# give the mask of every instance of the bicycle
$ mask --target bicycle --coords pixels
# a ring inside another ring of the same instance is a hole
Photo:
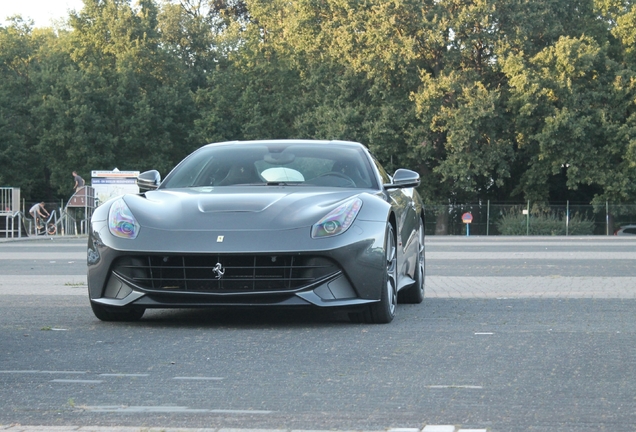
[[[57,232],[57,226],[55,222],[52,222],[53,214],[50,214],[47,221],[43,218],[33,215],[35,224],[34,230],[36,235],[45,235],[43,234],[51,235],[55,235]]]
[[[45,235],[43,234],[51,235],[55,235],[57,231],[56,225],[54,223],[50,222],[45,226],[43,223],[38,224],[36,228],[36,235]]]

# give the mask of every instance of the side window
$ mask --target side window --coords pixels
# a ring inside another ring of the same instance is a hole
[[[373,156],[373,162],[375,165],[380,175],[382,183],[386,184],[391,182],[391,178],[386,172],[380,163]]]

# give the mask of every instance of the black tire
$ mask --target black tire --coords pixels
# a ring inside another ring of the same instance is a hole
[[[368,308],[358,312],[351,313],[349,316],[350,320],[355,323],[383,324],[390,323],[395,317],[397,305],[397,253],[396,240],[392,224],[388,223],[385,233],[385,269],[381,290],[381,296],[380,301],[369,305]]]
[[[102,305],[97,303],[91,302],[91,307],[95,316],[102,321],[115,322],[132,322],[140,320],[145,312],[145,308],[133,307],[115,307]]]
[[[419,235],[418,254],[415,273],[415,282],[410,286],[400,291],[398,298],[400,303],[419,304],[424,300],[425,290],[425,256],[424,233],[424,228],[422,220],[420,218]]]

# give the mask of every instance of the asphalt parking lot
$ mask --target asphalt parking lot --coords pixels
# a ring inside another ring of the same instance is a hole
[[[102,431],[115,432],[204,431],[225,432],[255,430],[287,431],[348,430],[412,432],[503,431],[632,431],[636,418],[633,406],[636,389],[636,301],[635,245],[631,239],[612,237],[569,238],[427,237],[426,299],[423,305],[400,305],[395,322],[385,326],[357,326],[330,315],[257,313],[249,316],[226,311],[214,317],[203,311],[151,311],[139,324],[117,325],[99,322],[92,316],[86,297],[84,238],[58,238],[0,242],[0,345],[0,386],[11,390],[0,402],[0,431]],[[201,355],[213,363],[200,364]]]

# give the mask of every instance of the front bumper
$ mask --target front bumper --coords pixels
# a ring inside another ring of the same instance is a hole
[[[310,239],[308,230],[268,231],[248,231],[221,233],[212,231],[198,232],[165,232],[146,229],[143,237],[133,240],[120,239],[111,235],[104,223],[94,222],[88,240],[88,279],[89,295],[92,302],[110,306],[156,308],[208,307],[217,306],[309,306],[330,307],[355,306],[379,301],[385,267],[383,244],[385,224],[361,221],[342,235],[327,239]],[[249,278],[250,269],[237,276],[239,282],[230,283],[232,275],[241,265],[223,269],[224,273],[220,279],[214,271],[215,261],[222,265],[247,257],[260,257],[266,261],[278,257],[292,257],[301,262],[309,260],[332,263],[326,271],[275,269],[273,273],[289,271],[293,283],[278,281],[278,276],[253,274],[255,278],[266,278],[265,284],[255,285]],[[140,258],[152,257],[151,263],[175,256],[209,262],[207,269],[199,264],[170,268],[171,275],[167,278],[157,277],[158,269],[156,265],[136,264],[133,270],[123,272],[121,263]],[[219,236],[230,237],[233,241],[217,242]],[[196,276],[190,276],[192,268],[196,268]],[[180,283],[179,279],[199,282]]]

